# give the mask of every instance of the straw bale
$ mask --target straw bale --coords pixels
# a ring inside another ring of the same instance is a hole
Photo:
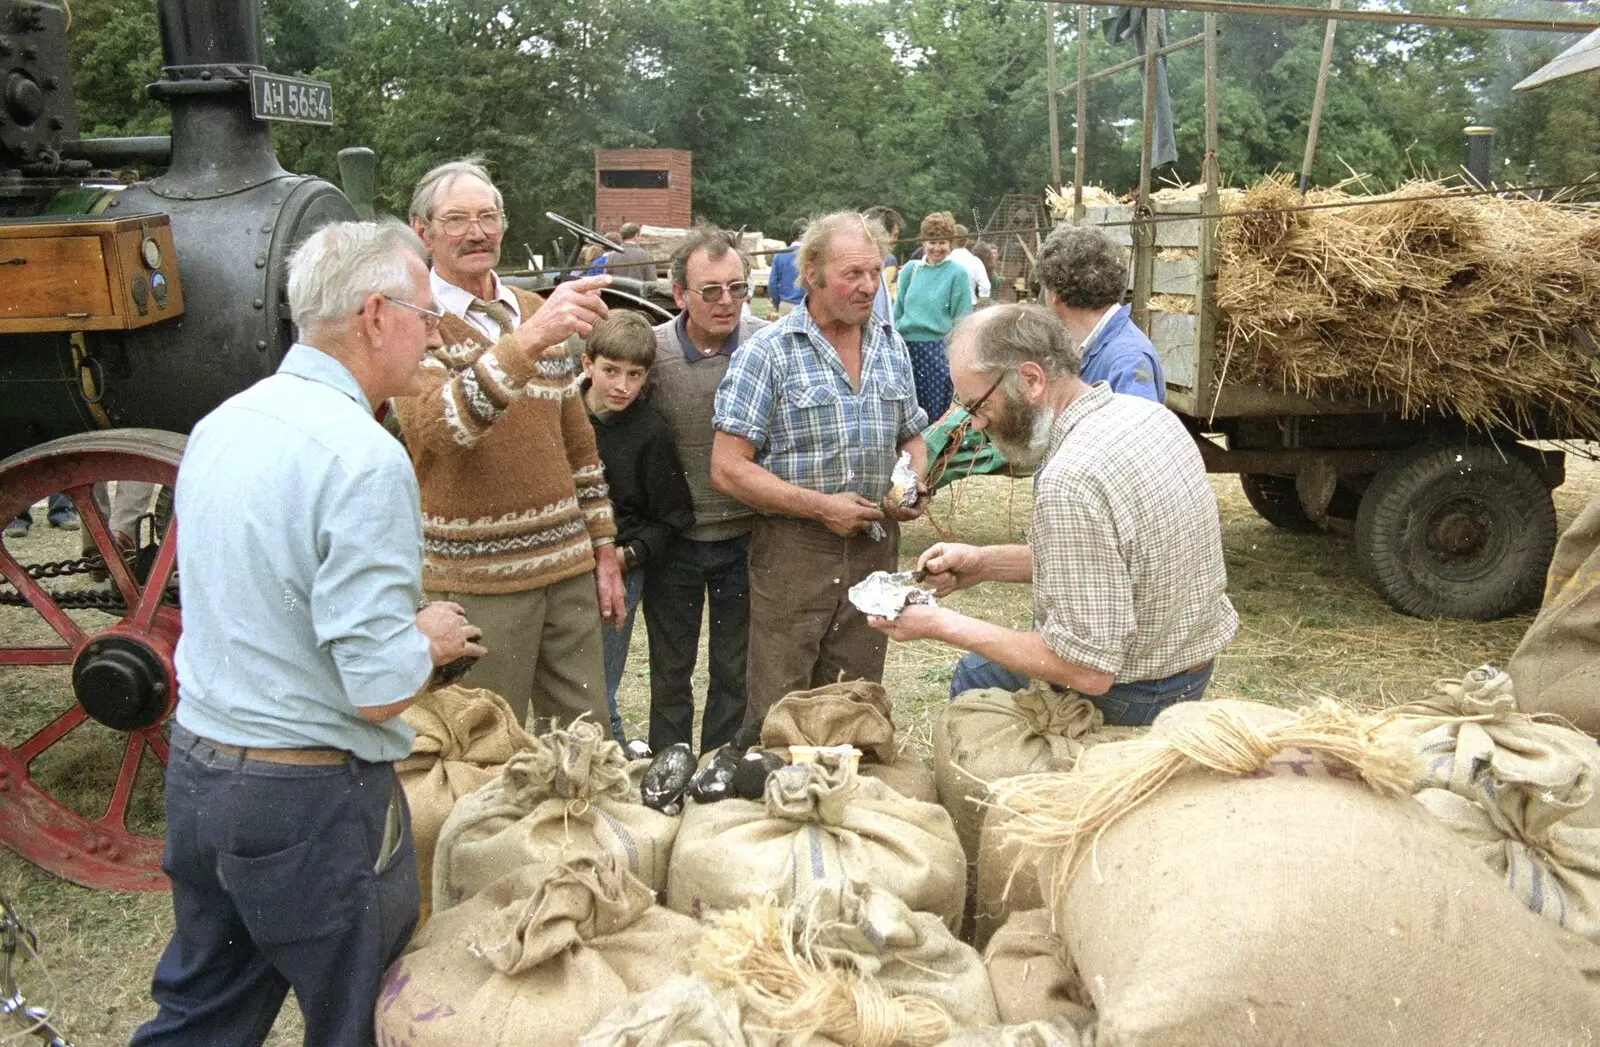
[[[1314,190],[1302,198],[1288,176],[1278,175],[1223,200],[1219,236],[1219,340],[1222,379],[1381,405],[1409,417],[1452,412],[1475,426],[1530,432],[1535,421],[1547,416],[1563,435],[1600,437],[1600,361],[1583,349],[1574,328],[1591,320],[1600,301],[1600,217],[1585,207],[1522,198],[1454,195],[1441,183],[1415,180],[1383,195],[1360,197],[1339,188]],[[1301,205],[1346,203],[1353,206],[1299,211]]]

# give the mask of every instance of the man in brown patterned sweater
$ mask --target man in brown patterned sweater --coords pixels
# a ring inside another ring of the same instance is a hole
[[[422,494],[425,588],[430,598],[454,600],[481,629],[487,653],[462,682],[502,694],[522,720],[531,706],[538,722],[567,722],[587,711],[604,724],[607,707],[600,631],[625,615],[621,578],[613,544],[615,528],[594,434],[576,388],[563,341],[573,332],[584,337],[606,308],[597,291],[611,281],[605,276],[570,281],[545,298],[504,285],[495,273],[506,222],[501,194],[478,162],[463,160],[440,165],[422,177],[411,200],[410,221],[432,255],[431,291],[448,314],[439,327],[444,344],[425,361],[423,393],[394,402]]]

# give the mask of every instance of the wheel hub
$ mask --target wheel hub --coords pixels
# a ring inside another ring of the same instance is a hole
[[[147,642],[133,636],[112,634],[97,637],[83,648],[73,665],[73,683],[77,698],[89,715],[106,726],[122,731],[130,731],[158,723],[168,710],[171,687],[164,660]]]
[[[1472,514],[1461,510],[1456,510],[1444,516],[1437,524],[1434,530],[1434,543],[1437,548],[1456,556],[1468,556],[1480,550],[1487,538],[1487,531],[1483,523]]]

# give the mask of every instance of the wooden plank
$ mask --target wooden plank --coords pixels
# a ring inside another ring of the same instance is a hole
[[[30,237],[0,237],[0,273],[4,273],[5,294],[0,297],[0,330],[10,331],[87,329],[93,322],[114,316],[104,252],[99,235],[80,236]],[[66,328],[37,326],[69,321],[74,325]]]
[[[1196,363],[1196,317],[1189,314],[1168,313],[1151,311],[1150,316],[1150,337],[1160,358],[1168,383],[1186,387],[1193,386]]]
[[[1157,256],[1154,260],[1152,290],[1153,294],[1194,295],[1198,293],[1199,275],[1199,259],[1170,259]],[[1127,282],[1127,288],[1132,289],[1134,276],[1131,266]]]

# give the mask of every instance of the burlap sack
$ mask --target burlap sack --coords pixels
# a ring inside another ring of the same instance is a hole
[[[701,930],[692,920],[654,905],[654,892],[612,857],[578,858],[557,867],[535,863],[513,870],[456,907],[435,914],[388,971],[374,1012],[378,1043],[418,1047],[572,1047],[619,999],[654,988],[673,975],[683,973]]]
[[[1417,800],[1456,833],[1531,910],[1584,937],[1600,942],[1600,748],[1590,736],[1518,712],[1508,675],[1485,666],[1459,682],[1444,682],[1431,698],[1390,711],[1393,718],[1379,730],[1404,741],[1426,759],[1427,774]]]
[[[425,909],[431,902],[431,884],[435,850],[441,828],[457,801],[498,777],[502,766],[516,753],[531,749],[533,742],[503,698],[489,690],[452,686],[424,692],[401,715],[415,733],[411,756],[394,766],[410,809],[421,893]]]
[[[668,863],[679,821],[641,805],[621,747],[592,722],[580,721],[537,738],[532,750],[512,756],[497,779],[457,803],[441,831],[433,869],[434,914],[446,910],[512,870],[528,864],[558,864],[574,857],[611,854],[655,891],[665,888]]]
[[[1138,729],[1105,726],[1102,714],[1092,702],[1072,692],[1059,692],[1037,681],[1028,688],[1014,693],[997,688],[968,691],[958,696],[936,718],[933,735],[934,769],[939,801],[951,814],[968,861],[977,861],[983,812],[981,806],[991,782],[1023,774],[1070,769],[1088,745],[1136,736]]]
[[[1089,998],[1066,954],[1049,909],[1040,908],[1013,914],[993,936],[984,953],[984,964],[988,971],[1001,1023],[1010,1025],[1063,1017],[1083,1026],[1094,1020]]]
[[[984,810],[978,858],[974,872],[972,940],[975,947],[985,950],[995,933],[1014,914],[1039,908],[1045,905],[1035,860],[1021,860],[1019,849],[1007,838],[1006,827],[1011,815],[1001,807],[987,806]]]
[[[930,803],[938,801],[934,776],[913,744],[897,734],[892,715],[892,705],[883,686],[867,681],[849,681],[788,694],[776,702],[762,723],[761,746],[779,751],[788,759],[787,747],[795,745],[835,746],[849,744],[862,751],[861,774],[883,781],[904,796]]]
[[[941,1047],[1097,1047],[1096,1032],[1093,1022],[1080,1023],[1064,1017],[1018,1024],[962,1030],[946,1041]]]
[[[1528,713],[1556,713],[1591,735],[1600,734],[1600,495],[1590,501],[1559,540],[1547,576],[1543,605],[1509,663],[1521,709]]]
[[[1410,1044],[1460,1041],[1463,1030],[1483,1044],[1566,1044],[1600,1036],[1600,1000],[1557,941],[1560,931],[1526,910],[1452,834],[1406,795],[1404,764],[1364,734],[1363,721],[1330,707],[1297,715],[1237,701],[1179,705],[1156,720],[1150,739],[1096,747],[1070,775],[1041,775],[1009,782],[999,797],[1019,812],[1011,833],[1035,842],[1059,837],[1063,849],[1050,877],[1057,928],[1098,1013],[1099,1047],[1157,1043],[1224,1047],[1277,1044]]]
[[[693,977],[674,976],[653,990],[630,997],[602,1019],[579,1041],[580,1047],[838,1047],[833,1041],[815,1036],[803,1039],[779,1036],[775,1031],[743,1027],[738,997],[732,990],[716,990]]]
[[[881,782],[857,776],[844,767],[817,765],[785,767],[769,776],[763,802],[730,799],[711,804],[687,803],[673,851],[667,889],[669,907],[695,916],[709,910],[731,909],[773,891],[786,902],[811,882],[839,879],[869,880],[900,898],[915,910],[934,912],[955,928],[964,904],[966,867],[948,815],[941,807],[906,798]]]

